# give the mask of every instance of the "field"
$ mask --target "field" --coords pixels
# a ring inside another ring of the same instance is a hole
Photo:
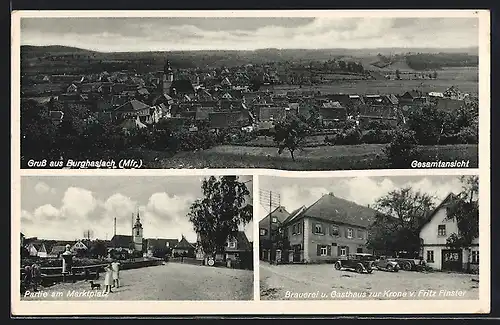
[[[313,86],[302,86],[302,87],[291,85],[276,85],[273,90],[278,94],[300,89],[303,90],[310,90],[319,91],[325,94],[336,94],[340,93],[349,94],[402,94],[407,91],[417,89],[426,92],[442,92],[452,86],[456,86],[462,91],[473,95],[478,93],[478,81],[452,79],[454,80],[438,79],[434,80],[360,80],[344,81],[337,83],[315,85]],[[461,74],[452,71],[447,74],[454,74],[456,78]]]
[[[210,149],[191,152],[183,152],[172,155],[156,151],[137,151],[128,153],[144,160],[144,168],[257,168],[291,170],[320,170],[383,169],[390,168],[383,152],[385,145],[379,144],[364,144],[360,145],[340,146],[322,146],[307,148],[295,153],[296,161],[292,160],[288,151],[279,156],[277,148],[269,147],[258,147],[227,145],[217,146]],[[432,161],[439,160],[448,161],[461,160],[470,161],[469,167],[478,168],[478,145],[444,145],[442,146],[419,146],[420,154],[419,161]]]

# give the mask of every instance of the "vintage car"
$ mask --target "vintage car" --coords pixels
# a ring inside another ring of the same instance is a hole
[[[398,263],[395,259],[386,257],[387,256],[380,256],[379,258],[375,260],[374,264],[377,269],[380,270],[391,272],[398,272],[400,268],[400,267]]]
[[[421,258],[405,252],[399,252],[394,259],[400,266],[401,269],[407,271],[418,271],[422,270],[425,266],[425,261]]]
[[[338,260],[334,265],[336,270],[347,269],[354,270],[359,273],[372,273],[374,269],[374,259],[373,255],[364,253],[357,253],[355,254],[351,254],[347,256],[343,259]]]

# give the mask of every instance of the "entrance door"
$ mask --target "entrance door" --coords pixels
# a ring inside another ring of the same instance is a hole
[[[301,245],[296,245],[294,246],[293,255],[293,262],[300,262],[301,258]]]
[[[442,250],[442,270],[453,271],[461,271],[462,269],[462,251],[460,250]]]

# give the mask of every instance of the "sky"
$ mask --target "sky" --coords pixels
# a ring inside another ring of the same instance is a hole
[[[111,176],[102,177],[94,176],[64,176],[60,177],[50,176],[26,176],[21,178],[21,231],[28,237],[36,237],[44,239],[69,240],[81,239],[86,230],[91,230],[93,234],[92,238],[109,239],[113,236],[114,217],[117,217],[117,234],[131,235],[132,214],[140,213],[144,238],[159,238],[180,239],[183,234],[189,242],[196,242],[196,234],[187,216],[191,204],[198,198],[202,197],[201,184],[203,176],[189,176],[151,177],[135,176],[131,177]],[[239,176],[240,181],[244,181],[252,193],[252,176]],[[251,242],[253,237],[252,223],[241,229],[246,232],[248,238]],[[246,202],[253,204],[251,195]]]
[[[205,50],[251,50],[265,48],[294,48],[307,49],[330,48],[365,48],[409,47],[418,48],[456,48],[478,46],[478,18],[436,18],[422,17],[416,18],[366,17],[324,17],[196,17],[155,17],[77,18],[21,18],[21,45],[59,45],[76,47],[105,52]]]
[[[405,176],[383,177],[345,177],[299,178],[283,177],[259,176],[259,189],[267,192],[272,191],[279,195],[279,199],[282,206],[284,206],[289,213],[299,208],[303,205],[307,207],[319,199],[324,194],[332,193],[336,196],[356,203],[365,206],[369,205],[373,206],[376,200],[390,192],[408,186],[423,193],[433,196],[435,204],[438,204],[451,192],[458,194],[463,188],[458,176],[450,176]],[[266,208],[261,203],[256,210],[256,219],[261,220],[270,212],[266,202]]]

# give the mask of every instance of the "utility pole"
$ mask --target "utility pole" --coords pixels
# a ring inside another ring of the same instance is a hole
[[[272,261],[274,249],[273,236],[273,218],[272,214],[274,208],[280,207],[280,195],[271,191],[261,189],[259,197],[261,205],[265,208],[270,210],[269,211],[269,249],[270,247],[269,254],[269,261]]]

